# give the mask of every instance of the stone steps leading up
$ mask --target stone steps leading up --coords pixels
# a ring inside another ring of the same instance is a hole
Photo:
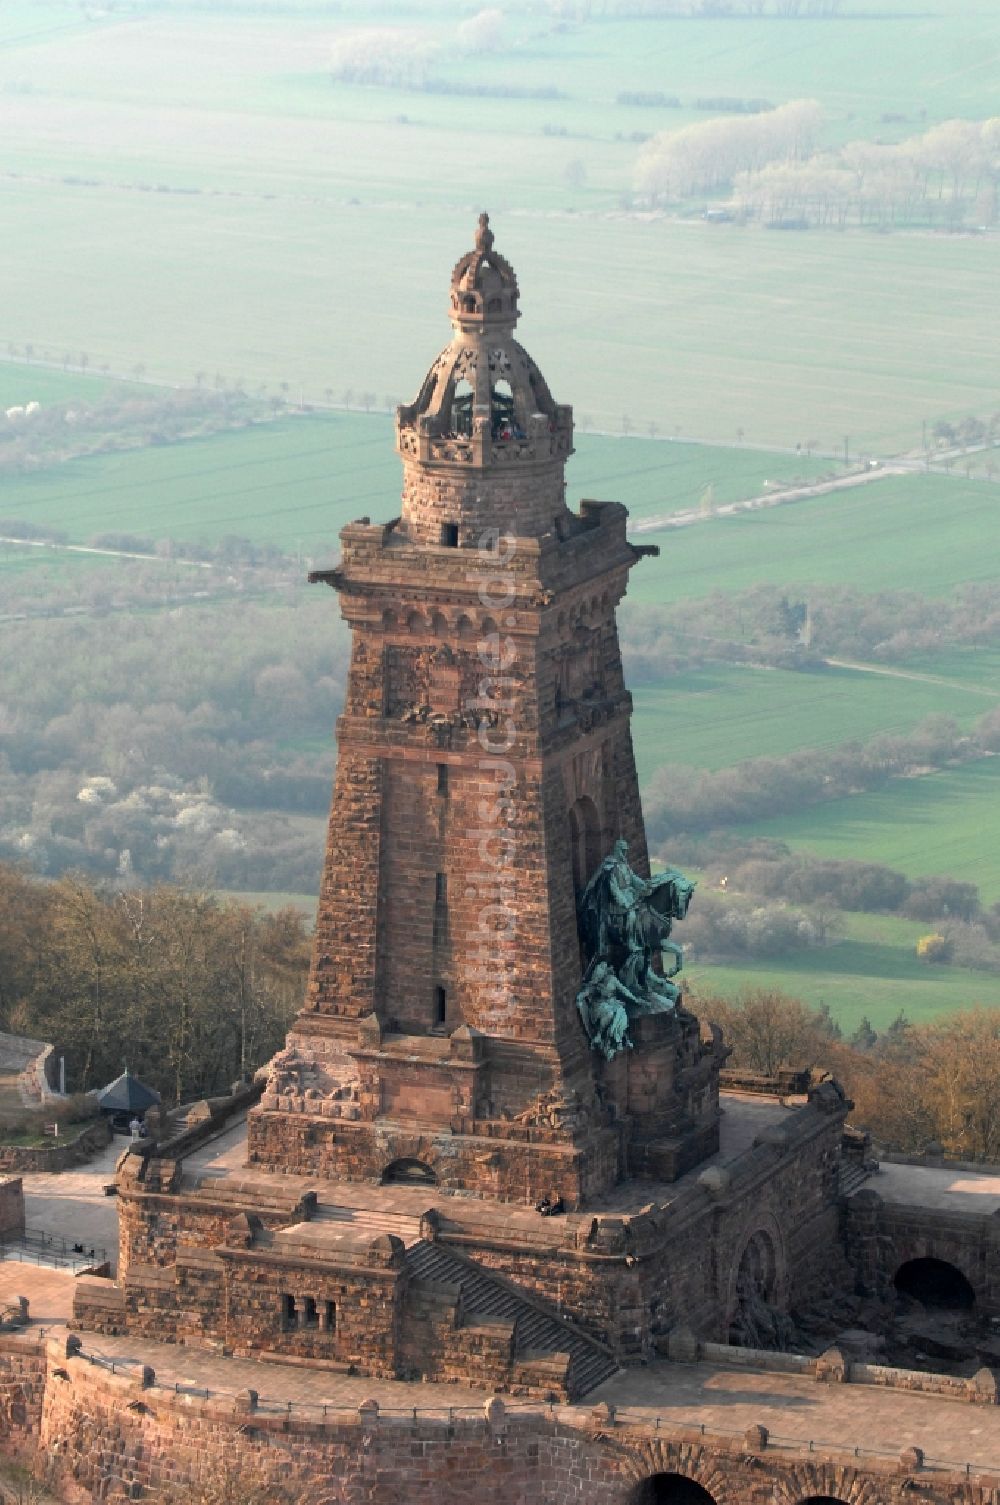
[[[616,1372],[618,1366],[612,1354],[599,1343],[552,1312],[548,1312],[537,1298],[520,1292],[503,1278],[486,1270],[439,1242],[418,1241],[407,1251],[407,1262],[413,1278],[455,1286],[461,1290],[465,1312],[471,1317],[498,1317],[515,1322],[515,1348],[519,1357],[538,1357],[559,1352],[570,1354],[569,1389],[574,1399],[582,1396]]]
[[[841,1196],[849,1196],[867,1181],[875,1173],[876,1166],[865,1166],[855,1163],[846,1163],[842,1162],[840,1167],[838,1188]]]
[[[314,1213],[313,1222],[320,1222],[349,1224],[359,1232],[370,1230],[373,1238],[385,1233],[393,1234],[401,1238],[408,1247],[417,1241],[420,1235],[420,1218],[392,1212],[325,1204],[321,1204]]]

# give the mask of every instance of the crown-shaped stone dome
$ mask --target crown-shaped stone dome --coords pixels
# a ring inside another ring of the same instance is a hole
[[[555,403],[538,366],[512,335],[518,316],[518,284],[513,268],[496,250],[487,214],[479,218],[474,249],[458,260],[451,277],[452,339],[430,368],[414,401],[397,409],[397,447],[405,465],[403,518],[412,535],[433,538],[437,521],[426,530],[417,521],[424,509],[413,505],[417,493],[425,494],[428,475],[445,471],[464,473],[467,480],[453,485],[476,487],[439,524],[449,537],[456,526],[461,539],[472,538],[466,527],[502,516],[516,530],[537,533],[550,528],[564,510],[562,468],[572,451],[572,409]],[[528,490],[511,490],[517,472],[535,474],[536,507],[527,503]],[[503,491],[490,496],[493,478]]]
[[[450,313],[455,328],[467,331],[511,331],[519,314],[517,303],[519,292],[515,273],[509,262],[494,251],[494,235],[489,226],[489,215],[484,213],[479,216],[474,249],[461,258],[452,271]]]

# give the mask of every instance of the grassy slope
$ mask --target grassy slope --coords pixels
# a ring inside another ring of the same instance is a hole
[[[89,353],[92,363],[127,372],[138,359],[167,379],[189,381],[196,369],[322,393],[326,387],[406,394],[445,335],[443,273],[466,240],[489,163],[490,206],[525,289],[525,337],[558,392],[603,426],[657,422],[663,432],[789,445],[806,440],[891,448],[919,441],[921,419],[995,406],[1000,239],[822,233],[794,236],[638,218],[616,211],[637,147],[614,136],[684,122],[684,113],[635,111],[613,104],[618,88],[683,86],[682,94],[817,94],[831,108],[833,133],[886,134],[876,116],[904,105],[911,127],[955,112],[988,113],[995,15],[880,21],[605,23],[553,33],[540,18],[513,21],[519,52],[455,64],[455,77],[515,78],[524,87],[557,80],[568,100],[506,101],[330,87],[323,68],[336,23],[329,18],[222,18],[188,11],[73,26],[10,50],[6,70],[31,90],[5,95],[5,152],[14,176],[0,181],[8,250],[0,280],[1,339]],[[569,192],[564,171],[577,158],[587,167],[588,188]],[[425,20],[430,35],[448,35],[449,16],[441,7]],[[949,296],[928,305],[927,288],[945,285]],[[894,56],[891,94],[881,64]]]

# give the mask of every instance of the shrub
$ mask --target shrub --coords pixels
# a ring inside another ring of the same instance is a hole
[[[916,952],[919,960],[928,964],[944,963],[950,960],[953,953],[953,944],[947,937],[937,933],[931,933],[920,938],[917,943]]]

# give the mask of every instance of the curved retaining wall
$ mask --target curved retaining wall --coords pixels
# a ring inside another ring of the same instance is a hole
[[[475,1415],[450,1416],[444,1411],[382,1413],[374,1402],[314,1419],[256,1409],[253,1394],[202,1399],[157,1386],[151,1370],[121,1376],[77,1354],[77,1337],[42,1344],[36,1338],[0,1336],[0,1438],[23,1459],[40,1456],[53,1465],[60,1497],[70,1503],[160,1499],[164,1493],[217,1482],[221,1468],[236,1487],[268,1491],[275,1505],[287,1499],[312,1505],[469,1505],[628,1505],[637,1484],[659,1472],[676,1472],[701,1482],[718,1505],[797,1505],[819,1494],[858,1505],[985,1505],[997,1501],[1000,1479],[925,1469],[915,1448],[895,1459],[859,1461],[773,1446],[759,1427],[733,1438],[618,1419],[606,1408],[508,1409],[494,1397]]]
[[[71,1140],[53,1140],[51,1144],[42,1146],[0,1145],[0,1173],[61,1172],[93,1157],[109,1143],[112,1136],[109,1124],[102,1118],[89,1123]]]

